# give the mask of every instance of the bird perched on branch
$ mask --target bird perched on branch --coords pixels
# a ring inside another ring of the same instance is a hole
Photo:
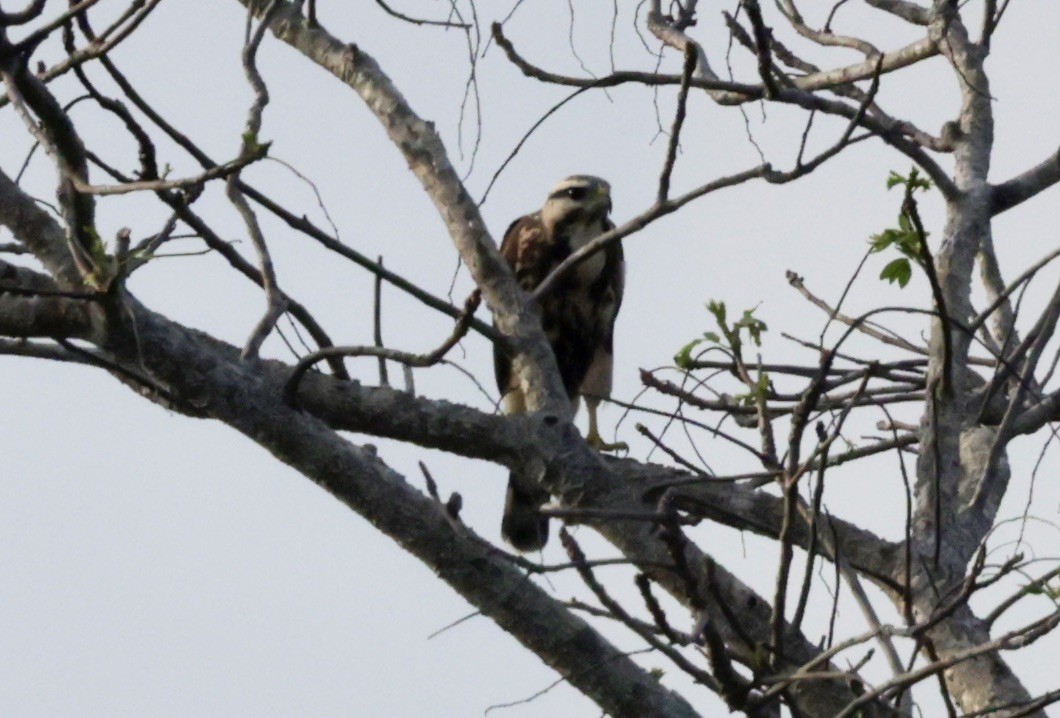
[[[621,245],[616,241],[579,264],[538,301],[543,329],[554,352],[566,391],[577,411],[580,397],[585,399],[589,422],[586,441],[601,452],[625,447],[621,444],[609,445],[601,439],[597,424],[597,409],[601,399],[609,397],[612,385],[613,329],[623,295],[624,261]],[[541,210],[513,221],[505,234],[500,250],[524,290],[532,291],[569,255],[614,226],[608,216],[611,209],[610,184],[597,177],[578,175],[566,178],[553,188]],[[546,542],[548,533],[547,518],[540,515],[539,508],[550,496],[541,488],[521,486],[512,475],[509,479],[502,528],[503,537],[521,551],[539,550]],[[495,374],[506,414],[525,412],[525,391],[509,357],[499,347],[494,350]]]

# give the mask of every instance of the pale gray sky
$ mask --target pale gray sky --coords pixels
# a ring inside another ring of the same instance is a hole
[[[554,682],[555,674],[487,620],[474,618],[432,639],[432,633],[470,612],[469,606],[425,568],[316,486],[223,425],[182,418],[146,402],[100,371],[0,356],[0,386],[6,407],[0,437],[0,713],[12,716],[474,716],[492,705],[526,698]],[[770,327],[765,357],[810,360],[779,332],[811,338],[819,333],[823,316],[786,286],[784,270],[795,269],[820,296],[837,298],[872,234],[893,223],[900,198],[883,187],[889,169],[907,170],[910,163],[875,141],[859,145],[795,185],[751,184],[711,196],[626,241],[628,291],[617,329],[615,397],[630,401],[638,392],[637,368],[665,365],[681,345],[711,327],[704,302],[723,298],[734,311],[754,306]],[[259,63],[272,95],[260,138],[273,141],[272,152],[315,181],[344,241],[439,295],[447,294],[457,256],[432,206],[379,126],[350,90],[269,36]],[[611,180],[617,221],[649,206],[665,150],[650,89],[631,86],[580,97],[546,122],[499,179],[483,209],[496,238],[517,215],[538,208],[552,182],[572,173],[595,173]],[[218,160],[236,155],[250,94],[239,67],[244,15],[236,1],[168,0],[113,57],[155,106]],[[1057,150],[1060,102],[1053,77],[1060,24],[1060,3],[1028,0],[1010,7],[989,64],[997,116],[994,178],[1007,178]],[[421,115],[436,122],[458,167],[469,168],[475,113],[465,114],[462,160],[456,133],[468,67],[464,34],[404,25],[369,3],[320,3],[327,29],[375,56]],[[156,261],[133,278],[131,289],[147,306],[240,345],[265,307],[261,295],[214,255]],[[309,306],[338,343],[367,343],[371,337],[369,276],[274,222],[265,224],[282,288]],[[523,78],[494,45],[477,65],[484,133],[468,186],[476,197],[531,123],[568,92]],[[594,74],[607,74],[611,3],[578,2],[572,37],[566,1],[526,3],[505,28],[528,58],[553,70],[583,74],[570,43]],[[759,163],[739,112],[693,94],[673,186],[679,191]],[[484,536],[498,541],[504,470],[379,441],[382,457],[419,486],[418,460],[425,460],[444,491],[463,493],[465,519]],[[904,497],[890,457],[836,477],[829,508],[888,537],[901,532]],[[956,85],[943,59],[885,79],[879,97],[886,108],[933,131],[956,113]],[[997,220],[994,233],[1008,278],[1056,245],[1060,195],[1055,190]],[[389,287],[384,290],[384,332],[388,345],[411,350],[430,349],[449,332],[450,322]],[[771,591],[776,547],[716,526],[695,529],[728,566],[760,591]],[[789,167],[803,125],[790,109],[746,107],[750,128],[772,162]],[[133,196],[101,202],[99,226],[105,237],[128,225],[136,239],[157,231],[167,215],[151,202]],[[87,142],[124,169],[135,167],[134,148],[114,122],[83,103],[71,112]],[[929,292],[919,276],[904,292],[875,280],[885,260],[873,257],[854,289],[850,307],[923,303]],[[324,225],[313,193],[280,165],[266,161],[244,175]],[[562,684],[531,703],[489,713],[522,718],[600,715],[590,702]],[[418,392],[488,407],[474,385],[453,370],[418,371]],[[839,18],[890,50],[915,36],[879,13],[852,8]],[[633,4],[621,3],[614,52],[619,69],[651,69],[653,61],[631,29]],[[30,143],[9,109],[0,114],[0,167],[14,175]],[[704,3],[697,31],[717,69],[725,65],[720,3]],[[1040,441],[1025,440],[1004,516],[1021,512]],[[239,220],[215,185],[197,205],[233,240],[244,236]],[[1034,646],[1015,662],[1032,692],[1057,688],[1055,674]],[[472,336],[454,355],[493,392],[488,345]],[[1052,521],[1060,501],[1053,463],[1036,484],[1036,507]],[[53,195],[53,170],[38,152],[25,183],[45,199]],[[705,441],[700,449],[718,470],[755,468],[723,446]],[[197,168],[173,146],[159,142],[175,177]],[[630,417],[617,430],[638,457],[648,453]],[[483,33],[512,3],[479,3]],[[843,125],[818,119],[813,143],[829,145]],[[405,3],[408,13],[444,17],[447,2]],[[675,88],[667,88],[658,100],[663,126],[670,128]],[[705,714],[725,709],[703,689],[688,689]],[[1046,554],[1056,539],[1054,529],[1034,527],[1030,536]],[[375,361],[361,360],[354,372],[364,383],[376,382]],[[924,201],[929,231],[941,231],[937,202]],[[840,624],[849,632],[862,630],[861,618],[848,606]],[[64,101],[79,94],[69,76],[53,84]],[[836,51],[813,53],[823,63],[840,64],[854,56]],[[578,591],[576,580],[553,578],[559,597]],[[1028,292],[1029,304],[1055,280],[1055,272]],[[462,273],[452,296],[459,303],[471,286]],[[612,431],[622,412],[605,409],[604,430]],[[51,43],[37,53],[49,64],[61,56]],[[620,646],[637,647],[630,635],[608,632]],[[279,340],[269,340],[269,354],[290,357]],[[544,551],[547,561],[561,557],[555,542]],[[689,688],[669,669],[664,681]],[[921,323],[894,323],[915,335]],[[635,596],[628,580],[615,593]],[[124,4],[102,0],[103,13]]]

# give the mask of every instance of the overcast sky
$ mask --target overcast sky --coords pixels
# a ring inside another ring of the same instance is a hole
[[[147,403],[101,371],[0,356],[0,387],[5,405],[0,447],[0,713],[12,716],[471,716],[548,688],[557,675],[485,619],[474,618],[431,638],[472,609],[428,570],[315,485],[223,425],[184,418]],[[795,185],[753,183],[711,196],[627,240],[628,290],[617,328],[615,397],[629,402],[640,391],[637,370],[668,364],[677,348],[712,327],[704,303],[721,298],[735,311],[753,307],[770,328],[763,351],[767,360],[814,361],[780,333],[814,339],[823,316],[788,287],[783,272],[795,269],[820,296],[837,298],[864,253],[868,237],[893,223],[901,197],[883,186],[889,170],[907,171],[910,162],[874,141],[859,144]],[[377,123],[348,88],[269,36],[259,62],[272,95],[260,139],[314,182],[342,240],[438,295],[449,294],[457,256],[433,207]],[[473,196],[481,197],[494,173],[535,120],[569,92],[523,78],[494,45],[478,60],[479,139],[474,98],[463,100],[469,69],[465,34],[403,24],[370,3],[325,2],[319,12],[329,31],[373,54],[420,114],[436,123]],[[616,221],[649,207],[666,146],[658,125],[670,128],[675,91],[630,86],[584,94],[545,122],[497,180],[482,210],[496,239],[517,215],[539,208],[551,184],[572,173],[594,173],[612,182]],[[245,13],[235,1],[167,0],[112,57],[156,107],[219,161],[236,156],[250,95],[239,64]],[[995,180],[1005,179],[1055,152],[1060,131],[1055,73],[1060,3],[1028,0],[1009,8],[988,64],[996,110]],[[693,93],[674,179],[675,193],[761,162],[747,128],[771,162],[789,169],[804,125],[798,113],[782,108],[721,108]],[[135,275],[129,287],[147,306],[240,345],[265,308],[261,294],[214,255],[161,259]],[[339,344],[369,343],[372,284],[368,275],[280,225],[265,222],[281,287],[307,305]],[[528,58],[552,70],[580,75],[610,72],[611,3],[578,2],[573,27],[567,2],[539,0],[519,8],[505,31]],[[425,460],[444,492],[462,493],[466,521],[497,542],[505,475],[502,468],[375,441],[386,461],[421,486],[416,461]],[[901,533],[904,497],[891,456],[841,476],[829,490],[829,508],[890,538]],[[885,108],[933,132],[956,114],[957,90],[952,70],[938,58],[884,80],[878,97]],[[994,237],[1008,279],[1056,245],[1060,198],[1055,190],[997,220]],[[449,333],[451,322],[389,287],[383,301],[384,338],[397,349],[429,350]],[[772,587],[775,546],[715,525],[696,529],[728,567],[763,593]],[[82,102],[71,113],[90,147],[128,171],[135,167],[135,149],[113,120]],[[167,215],[148,199],[124,196],[99,203],[99,228],[105,238],[127,225],[136,240],[159,230]],[[327,224],[312,189],[277,162],[264,162],[244,174],[298,213]],[[884,259],[872,258],[851,292],[850,312],[881,304],[925,305],[929,288],[920,276],[904,292],[877,281]],[[838,14],[841,31],[863,33],[885,50],[916,39],[917,31],[853,4]],[[563,684],[529,703],[489,713],[494,717],[597,716],[598,708]],[[444,368],[416,373],[416,391],[489,409],[491,400],[458,372]],[[634,30],[633,3],[620,3],[612,54],[619,69],[652,69],[655,61]],[[1041,441],[1014,443],[1014,480],[1002,517],[1021,513]],[[724,3],[706,2],[696,31],[717,70],[725,68]],[[16,174],[31,143],[9,107],[0,113],[0,167]],[[243,228],[216,184],[197,205],[224,236],[242,241]],[[494,395],[488,344],[472,335],[453,356]],[[1033,693],[1058,687],[1054,671],[1033,646],[1014,663]],[[53,197],[54,170],[38,151],[23,182],[41,198]],[[1041,517],[1054,520],[1060,499],[1054,470],[1045,470],[1034,491]],[[713,441],[699,448],[717,471],[757,469]],[[196,172],[196,165],[170,143],[158,144],[175,177]],[[513,2],[480,3],[481,54],[490,22],[508,14]],[[818,118],[809,145],[820,150],[835,140],[843,125]],[[638,458],[649,453],[629,417],[616,430]],[[401,3],[409,14],[442,19],[448,2]],[[846,50],[809,53],[819,64],[838,65],[858,59]],[[941,207],[929,197],[924,206],[929,231],[941,235]],[[725,709],[701,688],[685,691],[708,714]],[[1054,528],[1029,528],[1044,553],[1057,544]],[[71,77],[52,83],[64,103],[80,94]],[[614,436],[622,411],[610,406],[603,413],[605,437]],[[377,382],[375,361],[352,364],[358,380]],[[1055,272],[1037,282],[1024,300],[1031,304],[1056,281]],[[561,598],[578,590],[574,580],[557,576],[552,583]],[[847,609],[840,624],[848,632],[864,630],[859,615]],[[472,287],[459,272],[451,296],[459,304]],[[54,64],[62,51],[50,42],[33,58]],[[102,0],[97,28],[125,3]],[[753,82],[745,53],[732,51],[737,71]],[[289,361],[283,342],[273,339],[266,353]],[[638,647],[627,634],[610,632],[619,646]],[[689,686],[668,670],[664,680],[684,690]],[[616,581],[616,594],[633,595],[628,581]],[[823,628],[820,621],[806,625],[812,641]],[[555,542],[545,550],[546,561],[561,556]],[[609,556],[583,529],[578,537]],[[922,325],[895,324],[915,337]],[[199,250],[191,239],[173,249]]]

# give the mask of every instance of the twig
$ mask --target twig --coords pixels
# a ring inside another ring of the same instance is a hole
[[[660,632],[672,643],[682,644],[682,637],[677,635],[670,625],[664,611],[652,592],[650,579],[645,573],[638,573],[634,580],[648,611]]]
[[[552,270],[534,291],[534,297],[538,299],[545,296],[555,288],[565,276],[584,260],[623,238],[641,230],[656,220],[675,211],[689,202],[721,189],[741,184],[752,179],[764,177],[770,170],[769,165],[760,165],[748,170],[714,180],[687,193],[678,198],[661,203],[657,203],[624,224],[600,235],[570,255]]]
[[[906,187],[902,210],[911,220],[918,236],[920,259],[930,283],[941,327],[943,344],[942,389],[948,393],[952,391],[952,366],[953,354],[951,324],[942,289],[936,271],[933,258],[927,244],[927,235],[918,211],[918,207],[913,194],[915,187],[910,181]]]
[[[91,42],[88,46],[80,50],[43,72],[40,76],[41,82],[49,82],[74,68],[92,59],[103,58],[122,42],[131,35],[159,4],[162,0],[140,0],[136,2],[131,2],[126,10],[102,33],[97,37],[90,38]],[[4,107],[11,98],[0,96],[0,107]]]
[[[675,451],[666,445],[660,438],[656,436],[643,424],[637,423],[634,427],[639,433],[647,438],[658,448],[664,452],[680,465],[700,476],[707,478],[715,478],[681,456]]]
[[[382,280],[380,276],[376,275],[374,283],[373,312],[373,333],[375,346],[379,348],[383,348],[382,327],[381,316],[382,312],[381,301]],[[379,380],[381,386],[389,386],[387,367],[385,357],[378,356]],[[380,255],[377,259],[377,263],[381,268],[383,265],[383,257]]]
[[[18,42],[14,49],[18,51],[28,53],[41,44],[51,33],[69,23],[72,18],[82,13],[100,1],[98,0],[83,0],[71,6],[62,13]]]
[[[0,11],[0,24],[7,26],[11,26],[25,24],[37,18],[43,11],[45,6],[46,0],[31,0],[25,9],[17,12],[4,12]]]
[[[569,523],[578,523],[602,520],[623,521],[637,521],[649,523],[662,524],[670,520],[670,516],[661,512],[591,508],[573,508],[545,506],[539,509],[541,515],[565,520]],[[673,520],[680,524],[698,524],[702,520],[698,517],[683,517],[679,515]]]
[[[254,328],[240,355],[245,359],[256,359],[263,343],[287,308],[286,298],[279,289],[273,264],[259,223],[238,184],[240,171],[236,169],[226,180],[226,194],[243,219],[252,243],[258,255],[263,288],[266,295],[267,310]],[[265,146],[258,143],[263,111],[269,100],[268,90],[256,66],[256,54],[274,14],[281,8],[281,0],[271,0],[258,26],[251,33],[252,11],[248,10],[245,44],[242,53],[242,62],[248,81],[254,92],[254,99],[249,110],[239,158],[247,158],[261,153]]]
[[[754,31],[755,51],[757,58],[759,76],[765,89],[763,95],[764,99],[773,99],[777,94],[777,87],[772,72],[772,63],[770,49],[770,33],[764,24],[758,0],[743,0],[743,6]]]
[[[807,530],[809,537],[809,544],[806,549],[805,569],[799,597],[792,619],[789,623],[791,632],[800,632],[812,585],[813,570],[817,554],[818,534],[817,521],[820,511],[823,498],[828,452],[827,448],[822,451],[818,465],[816,482],[812,495],[810,510],[810,514],[807,520]],[[819,439],[824,430],[819,430]]]
[[[720,687],[714,676],[691,663],[687,658],[673,647],[662,642],[652,632],[644,630],[625,610],[620,603],[613,599],[596,579],[591,568],[587,564],[584,554],[572,536],[565,528],[561,528],[559,534],[563,546],[583,581],[597,597],[603,606],[652,647],[666,656],[679,668],[700,683],[715,691],[720,691]]]
[[[620,621],[620,619],[604,609],[598,608],[574,598],[564,604],[569,608],[586,613],[590,615],[615,621]],[[673,643],[684,646],[693,644],[697,642],[692,635],[671,629],[673,634]],[[645,630],[659,634],[664,635],[659,627],[650,623],[633,618],[633,620]],[[573,563],[566,566],[573,567]]]
[[[266,157],[267,146],[259,146],[231,161],[211,168],[195,176],[172,180],[159,179],[135,181],[114,185],[93,185],[73,178],[74,187],[81,193],[99,196],[113,196],[145,191],[157,191],[197,188],[212,180],[226,178],[238,173],[247,166]]]
[[[848,718],[857,715],[860,707],[878,698],[889,694],[905,686],[914,684],[929,676],[938,674],[956,664],[999,650],[1011,650],[1025,646],[1049,632],[1060,623],[1060,611],[1056,611],[1021,628],[1008,632],[993,640],[965,649],[953,652],[944,659],[936,660],[927,665],[890,680],[859,696],[845,707],[835,718]]]
[[[1000,616],[1024,597],[1035,594],[1048,584],[1048,582],[1060,575],[1060,567],[1050,571],[1038,578],[1031,581],[1011,596],[1007,598],[997,605],[983,620],[988,627],[992,626]]]
[[[664,203],[668,198],[672,173],[676,160],[681,131],[686,115],[686,107],[690,81],[695,70],[697,62],[697,56],[693,48],[690,46],[686,48],[682,76],[682,80],[679,90],[673,126],[670,134],[665,163],[659,179],[659,187],[657,195],[657,203]]]
[[[597,78],[579,78],[564,76],[549,72],[535,66],[518,54],[510,40],[504,36],[502,26],[495,22],[491,30],[493,39],[514,65],[528,77],[552,84],[588,88],[608,88],[630,83],[637,83],[651,86],[662,85],[680,85],[681,75],[665,75],[651,72],[619,71]],[[690,86],[702,89],[729,92],[737,95],[742,99],[757,99],[761,94],[760,88],[754,85],[720,81],[712,72],[710,76],[695,77],[690,82]],[[701,61],[699,65],[701,71],[703,66]],[[678,48],[683,52],[684,48]]]
[[[451,335],[437,348],[426,354],[413,354],[397,350],[371,346],[340,346],[323,348],[304,357],[296,364],[284,388],[283,397],[286,404],[294,408],[298,408],[297,395],[298,387],[306,372],[314,365],[323,360],[334,357],[344,357],[369,356],[382,357],[412,367],[428,367],[438,363],[467,333],[470,323],[470,319],[480,302],[482,295],[476,290],[468,297],[463,315],[457,322]]]
[[[435,26],[468,30],[471,28],[470,24],[457,22],[429,20],[411,17],[397,11],[390,6],[383,0],[375,0],[376,4],[388,14],[403,21],[413,24],[423,26]]]
[[[788,270],[786,274],[789,284],[812,303],[828,313],[830,318],[838,320],[849,327],[857,325],[857,330],[884,343],[926,356],[928,354],[927,350],[911,343],[893,332],[886,333],[874,328],[870,323],[863,321],[857,324],[855,319],[836,310],[808,290],[803,282],[803,278],[793,271]]]

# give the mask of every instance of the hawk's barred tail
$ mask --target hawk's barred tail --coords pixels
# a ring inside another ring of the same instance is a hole
[[[518,488],[515,476],[510,476],[507,491],[502,522],[501,532],[504,539],[520,552],[527,552],[539,550],[546,544],[548,537],[548,518],[539,513],[539,509],[548,499],[548,494],[543,492],[527,492]]]

